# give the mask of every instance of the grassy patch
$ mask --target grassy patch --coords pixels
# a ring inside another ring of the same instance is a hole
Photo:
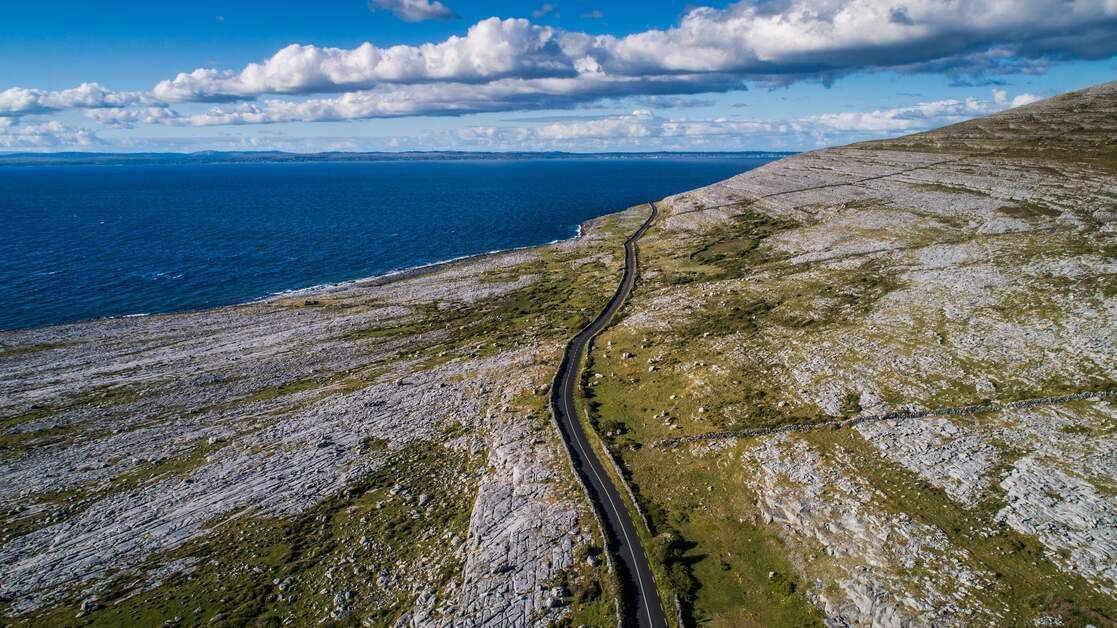
[[[325,384],[324,380],[314,379],[308,379],[283,383],[265,388],[255,392],[243,398],[240,403],[251,403],[272,400],[283,396],[290,395],[319,387]]]
[[[40,404],[32,405],[30,409],[21,413],[0,418],[0,430],[6,430],[21,424],[50,417],[85,408],[92,408],[119,405],[123,405],[134,402],[144,395],[143,388],[138,386],[112,385],[94,388],[76,394],[60,403],[52,404]]]
[[[677,285],[700,281],[738,277],[757,265],[779,259],[779,253],[761,245],[771,236],[795,227],[798,223],[783,219],[776,219],[742,205],[739,213],[728,220],[689,237],[685,242],[667,242],[653,238],[640,248],[647,249],[653,262],[649,266],[660,274],[656,281],[669,285]]]
[[[559,587],[563,592],[563,600],[570,608],[570,614],[553,624],[556,628],[572,628],[576,626],[607,626],[615,624],[617,615],[614,595],[602,586],[599,571],[604,568],[604,556],[602,548],[581,546],[575,551],[574,564],[571,568],[562,571],[559,577],[544,586]]]
[[[1054,208],[1031,201],[1021,200],[999,208],[999,211],[1011,217],[1023,219],[1030,219],[1053,218],[1060,216],[1061,212]]]
[[[780,541],[757,522],[754,495],[747,489],[739,449],[735,447],[722,452],[693,457],[682,451],[644,449],[626,454],[626,461],[654,526],[660,531],[657,550],[672,567],[672,580],[684,593],[684,610],[695,624],[718,626],[820,625],[822,618],[806,599]],[[658,472],[667,464],[674,470],[669,475]]]
[[[775,218],[750,208],[742,207],[726,223],[717,225],[703,233],[701,237],[705,244],[688,255],[691,259],[707,263],[725,262],[727,266],[738,267],[742,264],[753,264],[765,258],[756,250],[767,237],[797,226],[794,221]]]
[[[958,186],[941,183],[929,182],[907,182],[910,186],[923,191],[947,194],[958,194],[984,198],[988,195],[980,191]]]
[[[37,343],[33,344],[7,347],[0,347],[0,360],[8,359],[46,351],[72,345],[72,343]]]
[[[585,386],[591,421],[617,457],[649,522],[652,536],[643,540],[660,580],[666,604],[672,594],[678,594],[689,621],[716,626],[817,625],[821,619],[804,597],[778,540],[756,523],[754,497],[746,490],[740,464],[733,453],[678,461],[679,451],[650,449],[646,444],[658,438],[720,427],[736,421],[777,423],[792,420],[798,408],[778,407],[763,385],[749,378],[731,380],[732,375],[716,378],[697,365],[704,352],[694,341],[682,347],[667,343],[662,335],[652,345],[622,328],[612,328],[595,343],[586,372]],[[715,389],[693,390],[692,375]],[[649,358],[656,368],[648,371]]]

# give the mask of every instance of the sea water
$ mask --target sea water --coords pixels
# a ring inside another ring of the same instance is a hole
[[[27,165],[0,166],[0,329],[31,327],[101,317],[175,311],[231,304],[314,285],[356,279],[479,253],[545,243],[575,236],[579,222],[711,183],[766,163],[770,158],[734,155],[415,161],[380,161],[349,163],[147,163],[123,165]]]

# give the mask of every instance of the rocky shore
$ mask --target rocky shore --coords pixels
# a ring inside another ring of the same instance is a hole
[[[233,307],[180,314],[104,320],[0,335],[0,411],[4,429],[0,484],[2,595],[7,622],[108,623],[149,619],[204,623],[271,617],[289,621],[358,621],[415,625],[533,625],[601,607],[612,613],[612,575],[585,562],[598,546],[596,527],[553,433],[543,394],[563,344],[579,318],[606,301],[620,260],[615,253],[638,212],[594,221],[580,240],[460,261],[390,278],[349,283]],[[253,538],[227,555],[221,549]]]

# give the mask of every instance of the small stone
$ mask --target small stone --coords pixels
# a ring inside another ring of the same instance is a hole
[[[100,608],[100,605],[95,598],[88,598],[83,600],[80,606],[79,612],[76,617],[81,617],[91,612]]]

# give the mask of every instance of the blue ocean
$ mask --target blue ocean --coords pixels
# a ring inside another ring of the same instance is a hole
[[[278,163],[147,163],[116,165],[20,165],[0,167],[0,329],[24,328],[102,317],[185,310],[236,303],[287,290],[371,276],[472,254],[544,243],[574,236],[581,221],[714,182],[771,161],[771,157],[709,156]]]

